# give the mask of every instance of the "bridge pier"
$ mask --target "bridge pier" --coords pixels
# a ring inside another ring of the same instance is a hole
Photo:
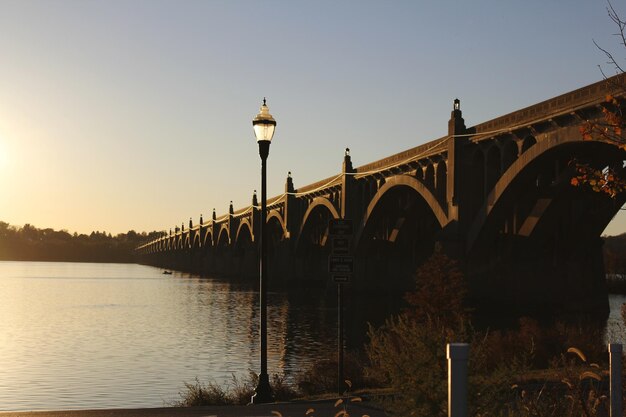
[[[466,263],[466,272],[473,303],[482,315],[507,312],[513,317],[524,315],[539,317],[564,317],[581,314],[593,318],[606,319],[609,310],[602,253],[602,242],[599,238],[584,245],[568,245],[554,250],[548,247],[538,247],[530,239],[520,238],[509,238],[494,242],[494,247],[485,249],[475,253]]]

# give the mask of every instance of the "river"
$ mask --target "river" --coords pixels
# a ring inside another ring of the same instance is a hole
[[[250,370],[258,371],[258,293],[252,288],[218,279],[203,278],[177,272],[165,276],[159,268],[130,264],[51,263],[43,262],[0,262],[0,411],[70,409],[159,407],[176,399],[185,382],[193,382],[195,378],[224,385],[232,382],[232,376],[245,377]],[[269,293],[268,298],[268,368],[270,373],[279,373],[290,379],[307,365],[330,356],[336,351],[336,301],[331,294],[314,296],[306,292],[299,294]],[[619,310],[626,297],[610,296],[612,337],[624,340]]]

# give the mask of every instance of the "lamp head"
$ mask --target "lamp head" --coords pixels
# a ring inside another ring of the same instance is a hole
[[[262,106],[260,107],[260,111],[257,115],[252,122],[257,142],[268,141],[266,142],[271,142],[275,130],[276,122],[275,120],[269,112],[269,108],[266,104],[266,100],[264,97]]]

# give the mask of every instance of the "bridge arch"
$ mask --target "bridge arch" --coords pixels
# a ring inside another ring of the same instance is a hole
[[[355,242],[358,248],[363,234],[371,220],[374,213],[384,196],[391,190],[401,187],[407,187],[418,193],[428,206],[435,217],[440,227],[444,226],[448,223],[447,214],[432,192],[420,181],[413,177],[408,175],[400,175],[388,178],[384,186],[382,186],[371,200],[366,210],[363,220],[357,230]]]
[[[237,230],[235,240],[235,245],[238,247],[242,246],[242,244],[253,243],[253,236],[252,227],[250,223],[249,219],[242,219]]]
[[[326,245],[328,222],[329,219],[336,219],[340,217],[339,213],[329,199],[322,197],[317,197],[312,200],[303,217],[296,244],[296,253],[301,254],[306,246],[312,245],[321,247]]]
[[[295,243],[294,251],[295,257],[295,267],[299,272],[298,276],[300,280],[323,282],[325,281],[328,262],[328,257],[330,253],[330,245],[328,241],[328,225],[330,219],[336,219],[340,217],[339,212],[328,198],[322,197],[317,197],[310,201],[309,205],[304,214]]]
[[[595,141],[583,141],[573,128],[568,134],[549,135],[527,149],[503,174],[485,199],[475,218],[470,220],[465,249],[466,278],[474,290],[472,296],[477,300],[489,300],[490,308],[507,308],[514,311],[541,313],[542,309],[565,312],[575,310],[595,315],[602,314],[608,310],[602,252],[601,233],[626,200],[626,192],[614,198],[583,188],[570,185],[570,178],[575,171],[570,162],[576,159],[598,170],[611,165],[617,160],[626,160],[626,152],[620,152],[615,146]]]
[[[230,231],[228,224],[222,224],[220,228],[220,230],[218,234],[218,238],[215,246],[220,248],[224,248],[228,246],[231,242]]]
[[[523,225],[517,224],[515,228],[526,234],[531,233],[540,219],[541,215],[555,199],[555,195],[548,196],[540,190],[558,183],[562,184],[569,197],[572,193],[578,191],[569,185],[569,176],[565,175],[572,172],[566,165],[571,161],[578,158],[582,160],[591,156],[595,155],[595,163],[599,164],[598,169],[611,164],[618,151],[617,147],[601,142],[583,141],[578,138],[566,136],[547,139],[534,144],[526,149],[522,157],[518,158],[500,177],[484,200],[483,204],[472,220],[468,235],[466,252],[470,253],[482,235],[489,235],[494,233],[495,224],[502,220],[504,213],[514,203],[523,203],[520,190],[527,189],[529,183],[533,183],[535,190],[530,198],[534,199],[525,210],[525,215],[531,215],[536,217],[536,221]],[[615,213],[612,213],[602,228],[601,232]],[[524,143],[533,143],[530,139]],[[608,159],[602,162],[603,156]]]
[[[357,259],[358,273],[363,279],[364,288],[379,289],[387,277],[393,277],[396,281],[394,285],[406,289],[410,288],[412,276],[416,267],[431,255],[439,234],[448,221],[447,214],[434,194],[424,183],[409,175],[399,175],[387,178],[386,183],[371,200],[368,205],[362,221],[357,227],[354,246],[354,252]]]
[[[210,226],[205,228],[204,234],[202,237],[202,244],[203,248],[212,247],[214,243],[213,232],[213,228],[211,224]]]
[[[283,217],[278,210],[273,210],[268,213],[267,220],[267,224],[271,225],[272,235],[279,235],[279,239],[282,240],[286,235],[287,230],[286,227],[285,222]],[[268,231],[270,228],[268,226]]]
[[[200,234],[200,230],[198,230],[194,232],[194,234],[192,248],[195,249],[201,248],[202,244],[202,242]]]

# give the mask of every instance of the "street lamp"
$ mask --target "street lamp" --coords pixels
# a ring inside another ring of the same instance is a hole
[[[259,146],[259,152],[261,159],[261,220],[259,250],[260,278],[259,298],[260,302],[260,355],[261,369],[257,386],[252,401],[253,404],[267,403],[272,401],[272,396],[267,369],[267,302],[266,298],[267,288],[266,223],[267,219],[266,196],[266,162],[269,152],[270,144],[275,130],[276,122],[269,112],[265,97],[259,113],[252,122],[257,142]]]

